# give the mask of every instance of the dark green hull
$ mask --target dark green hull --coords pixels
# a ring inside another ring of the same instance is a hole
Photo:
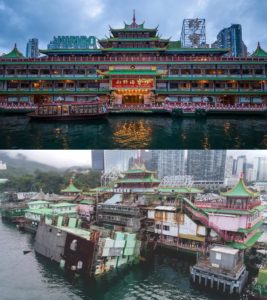
[[[8,221],[16,223],[17,222],[23,218],[25,217],[25,212],[26,208],[2,208],[1,210],[1,214],[2,218]]]
[[[12,108],[6,108],[0,107],[0,114],[3,115],[25,115],[27,114],[35,111],[35,108],[29,109],[31,108],[18,108],[20,109]]]

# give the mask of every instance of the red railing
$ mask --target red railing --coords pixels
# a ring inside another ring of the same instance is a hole
[[[36,58],[25,58],[21,59],[13,58],[7,58],[1,57],[0,62],[27,62],[31,63],[32,62],[36,63],[41,62],[130,62],[128,63],[137,62],[167,62],[201,62],[199,63],[208,62],[235,62],[235,63],[252,61],[250,62],[266,62],[267,60],[266,58],[260,58],[244,57],[246,58],[238,57],[214,57],[200,56],[196,57],[188,56],[177,56],[173,55],[167,56],[154,56],[140,55],[138,56],[117,56],[113,57],[105,56],[55,56]]]
[[[257,206],[261,205],[261,201],[257,201],[248,203],[246,206],[238,205],[227,205],[224,203],[219,203],[200,201],[198,201],[194,204],[199,208],[208,208],[232,210],[246,210],[251,209]]]

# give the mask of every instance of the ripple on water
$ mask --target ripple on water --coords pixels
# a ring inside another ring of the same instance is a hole
[[[106,120],[87,122],[59,122],[49,123],[29,122],[28,117],[0,117],[0,149],[11,149],[15,148],[24,149],[115,149],[121,148],[144,149],[148,148],[153,149],[228,149],[242,149],[267,148],[267,125],[266,118],[259,117],[219,118],[193,119],[182,119],[163,116],[122,116],[110,117]]]

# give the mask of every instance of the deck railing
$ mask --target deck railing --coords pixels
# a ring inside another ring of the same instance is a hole
[[[261,201],[259,201],[251,202],[246,205],[228,205],[225,203],[218,203],[202,201],[198,201],[194,204],[199,208],[209,208],[231,210],[245,210],[252,209],[257,206],[261,205]]]
[[[131,63],[136,62],[166,62],[164,63],[173,62],[197,62],[201,63],[210,62],[232,62],[236,63],[249,62],[266,62],[267,60],[266,58],[242,57],[214,57],[200,56],[196,57],[190,56],[177,56],[173,55],[167,56],[154,56],[140,55],[138,56],[113,56],[115,57],[106,56],[55,56],[36,58],[8,58],[0,57],[0,65],[2,61],[3,62],[33,63],[56,62],[65,62],[69,63],[82,62],[108,62],[112,63],[121,62],[127,62]]]

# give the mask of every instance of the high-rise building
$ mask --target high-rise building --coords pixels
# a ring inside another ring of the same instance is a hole
[[[141,150],[140,153],[140,158],[142,162],[144,162],[146,169],[148,170],[157,172],[158,170],[158,162],[159,150]]]
[[[158,178],[162,178],[165,176],[184,175],[185,169],[185,151],[183,150],[158,150]]]
[[[55,37],[55,35],[53,39],[48,45],[48,49],[93,49],[97,48],[97,46],[96,37],[94,36],[59,36]]]
[[[234,160],[233,156],[228,156],[226,161],[225,168],[225,178],[229,178],[232,177],[233,173]]]
[[[104,150],[92,150],[91,152],[91,156],[92,168],[93,170],[102,171],[104,170]]]
[[[246,180],[247,182],[251,182],[253,177],[253,164],[249,163],[247,163],[246,166]]]
[[[187,175],[192,175],[194,181],[224,181],[225,169],[226,154],[226,150],[188,150],[187,161]]]
[[[35,58],[39,57],[40,53],[39,52],[39,48],[38,44],[39,42],[37,38],[32,38],[34,39],[30,39],[27,44],[26,49],[26,57],[31,58]]]
[[[229,27],[230,28],[225,28],[220,31],[217,36],[217,40],[212,44],[212,47],[222,48],[226,49],[230,49],[230,51],[228,55],[234,57],[242,57],[247,56],[247,49],[242,39],[242,26],[239,24],[234,24]]]
[[[246,180],[246,170],[247,160],[245,155],[241,155],[243,156],[238,156],[236,160],[235,171],[234,169],[234,174],[240,177],[242,175],[245,180]]]
[[[253,171],[252,180],[255,181],[267,181],[267,157],[256,157],[255,159],[254,157],[253,167]]]
[[[138,150],[104,150],[104,167],[105,173],[115,171],[124,171],[128,170],[131,158],[136,159],[138,156]]]

